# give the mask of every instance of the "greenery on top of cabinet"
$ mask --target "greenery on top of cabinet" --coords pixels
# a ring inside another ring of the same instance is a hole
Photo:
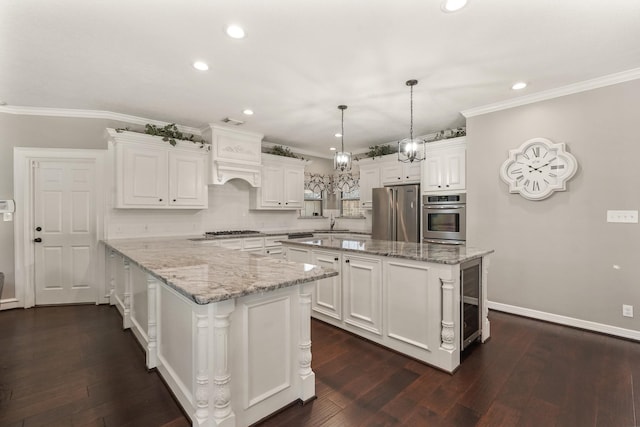
[[[171,123],[161,127],[151,124],[146,124],[144,133],[149,135],[162,137],[163,141],[169,142],[173,146],[177,145],[177,140],[187,141],[196,144],[200,144],[200,148],[210,149],[210,144],[203,140],[197,139],[194,135],[182,133],[178,128],[175,123]],[[125,128],[115,128],[116,132],[121,133],[125,131],[133,131],[127,127]]]
[[[294,153],[287,147],[286,147],[279,145],[274,145],[274,146],[270,148],[267,152],[267,154],[275,155],[279,156],[295,158],[300,159],[304,159],[303,157],[299,156]]]

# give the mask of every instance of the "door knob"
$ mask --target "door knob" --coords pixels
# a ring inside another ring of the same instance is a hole
[[[38,243],[42,242],[42,239],[38,237],[39,238],[35,238],[34,241],[34,242]]]
[[[42,227],[38,226],[35,230],[39,232],[42,231]]]

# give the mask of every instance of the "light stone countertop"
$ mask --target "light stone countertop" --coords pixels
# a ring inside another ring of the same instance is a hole
[[[338,275],[336,271],[309,264],[296,263],[241,251],[204,245],[184,238],[166,238],[122,239],[104,241],[105,246],[112,249],[158,279],[198,304],[206,304],[251,294],[269,291]]]
[[[377,240],[364,236],[360,238],[343,238],[328,236],[320,238],[305,238],[281,241],[284,245],[289,245],[307,247],[312,247],[349,252],[408,259],[420,261],[447,264],[457,264],[485,256],[495,251],[459,245],[451,245],[428,243],[419,243]]]
[[[189,239],[193,241],[212,240],[217,240],[236,239],[256,237],[281,236],[285,236],[291,234],[305,233],[342,234],[352,234],[357,235],[370,236],[371,232],[353,231],[345,229],[336,229],[332,230],[326,229],[317,229],[313,230],[281,230],[259,231],[255,233],[235,234],[212,236],[194,236]]]

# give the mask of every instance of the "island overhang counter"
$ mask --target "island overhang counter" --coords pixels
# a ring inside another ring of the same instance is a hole
[[[459,366],[461,349],[477,339],[484,342],[490,337],[490,325],[488,320],[487,297],[489,258],[494,251],[465,246],[378,240],[363,236],[344,238],[328,236],[320,238],[286,240],[282,241],[286,258],[291,261],[306,262],[340,271],[340,276],[317,280],[312,299],[312,317],[336,326],[451,373]]]
[[[315,376],[311,368],[310,318],[312,293],[315,281],[338,275],[336,271],[305,263],[292,262],[234,250],[204,245],[184,238],[157,239],[122,239],[105,241],[107,281],[110,291],[110,301],[121,312],[124,329],[130,328],[144,349],[148,370],[156,367],[194,424],[200,426],[247,426],[297,400],[306,401],[315,397]]]

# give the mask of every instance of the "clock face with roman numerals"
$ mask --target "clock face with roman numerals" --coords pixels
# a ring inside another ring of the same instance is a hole
[[[517,193],[529,200],[541,200],[547,198],[555,191],[566,191],[566,183],[575,173],[577,169],[577,161],[570,153],[566,152],[564,143],[556,143],[544,138],[535,138],[527,141],[518,148],[509,151],[509,157],[502,165],[500,171],[501,178],[508,184],[510,193]]]

